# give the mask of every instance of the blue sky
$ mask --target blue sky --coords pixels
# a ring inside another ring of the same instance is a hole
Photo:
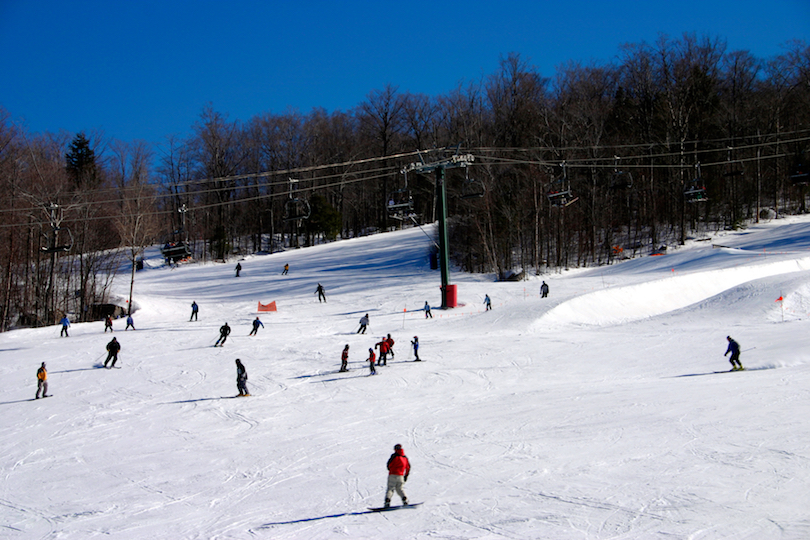
[[[282,113],[292,108],[306,113],[315,107],[348,110],[362,102],[369,92],[390,83],[403,91],[433,95],[446,94],[460,83],[495,73],[500,58],[514,51],[546,76],[553,76],[557,66],[568,61],[607,63],[615,57],[621,43],[655,42],[660,32],[676,38],[688,31],[726,39],[730,50],[743,49],[762,59],[780,54],[789,39],[810,40],[810,0],[660,1],[452,1],[283,1],[71,0],[0,0],[0,105],[31,132],[70,132],[102,130],[108,137],[162,143],[168,135],[187,136],[206,103],[233,120],[245,121],[262,112]]]

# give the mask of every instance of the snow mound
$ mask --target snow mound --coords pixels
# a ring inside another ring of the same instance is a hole
[[[534,331],[568,325],[585,325],[608,326],[650,318],[690,306],[747,282],[758,279],[810,269],[810,257],[800,259],[749,266],[691,273],[628,286],[608,288],[572,298],[552,308],[537,319],[529,328]]]

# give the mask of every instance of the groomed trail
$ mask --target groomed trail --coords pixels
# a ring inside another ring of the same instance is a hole
[[[493,282],[492,276],[451,273],[462,307],[440,311],[439,275],[428,266],[429,239],[418,228],[282,253],[244,257],[240,278],[233,277],[234,261],[165,268],[153,249],[135,285],[137,331],[123,331],[123,320],[114,324],[122,348],[116,370],[97,369],[109,339],[101,322],[72,325],[70,338],[59,338],[59,327],[17,330],[0,335],[0,468],[0,538],[319,539],[462,539],[810,538],[810,453],[806,418],[810,410],[810,218],[792,218],[768,223],[611,266],[535,276],[524,282]],[[425,503],[415,511],[372,513],[365,509],[383,504],[387,459],[396,443],[402,444],[414,468],[405,488],[411,500]],[[367,350],[390,332],[396,356],[368,377]],[[725,353],[727,334],[741,342],[744,371],[732,374]],[[36,369],[46,360],[52,399],[34,401]],[[250,397],[236,400],[236,357],[247,367]],[[248,337],[258,303],[277,302],[278,312],[258,314],[266,327]],[[224,347],[212,347],[224,322],[234,329]],[[337,373],[344,345],[350,345],[349,373]],[[417,334],[423,362],[413,362],[409,345]],[[365,336],[356,334],[359,318],[368,312],[371,323]],[[127,268],[114,284],[120,295],[128,292]],[[200,304],[199,321],[188,322],[192,300]],[[541,279],[552,288],[548,299],[538,296]],[[318,303],[316,283],[324,285],[328,302]],[[432,304],[434,319],[424,319],[424,301]],[[483,297],[491,296],[494,310],[484,312]]]

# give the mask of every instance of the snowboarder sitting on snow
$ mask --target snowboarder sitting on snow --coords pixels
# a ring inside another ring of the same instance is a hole
[[[47,394],[48,387],[46,365],[43,361],[41,365],[37,372],[37,390],[36,394],[35,399],[40,399],[40,392],[42,392],[42,398],[49,397]]]
[[[387,356],[390,350],[390,347],[387,340],[384,337],[381,341],[375,344],[375,348],[379,348],[380,352],[380,356],[378,362],[377,360],[377,365],[387,365]]]
[[[263,329],[264,328],[263,324],[260,320],[259,317],[256,317],[252,324],[253,327],[251,332],[250,332],[249,336],[252,336],[256,334],[260,325]]]
[[[394,445],[394,452],[390,457],[387,463],[389,474],[387,484],[387,488],[384,505],[384,508],[389,508],[392,497],[395,491],[401,497],[403,505],[407,505],[408,501],[403,489],[403,484],[407,481],[410,471],[410,464],[400,444]]]
[[[198,312],[198,306],[194,300],[191,305],[192,311],[189,321],[193,320],[197,320]]]
[[[740,353],[740,347],[738,343],[728,335],[727,338],[729,344],[727,350],[724,355],[725,357],[730,351],[731,353],[730,362],[732,366],[732,370],[742,370],[743,368],[739,359]]]
[[[106,333],[108,329],[112,332],[113,332],[113,323],[112,319],[110,315],[105,316],[105,326],[104,333]]]
[[[344,372],[348,371],[347,365],[348,365],[349,346],[350,345],[346,344],[342,352],[341,357],[341,365],[340,372]]]
[[[68,327],[70,326],[70,322],[69,319],[66,315],[60,322],[61,322],[62,328],[60,334],[60,338],[63,334],[65,337],[69,337],[68,332]]]
[[[360,320],[360,326],[357,332],[356,333],[360,333],[365,334],[365,332],[369,323],[369,318],[368,314],[365,314]]]
[[[248,376],[245,368],[240,359],[236,359],[235,363],[237,367],[237,385],[239,396],[245,397],[250,395],[246,386],[246,381],[248,380]]]
[[[414,336],[413,340],[411,342],[413,349],[415,357],[415,361],[420,361],[419,355],[418,354],[419,344],[418,337]]]
[[[120,351],[121,347],[119,343],[115,337],[107,344],[106,349],[108,351],[108,355],[104,363],[104,367],[107,368],[108,361],[113,360],[110,367],[114,367],[116,362],[118,358],[118,352]]]
[[[323,287],[319,282],[318,284],[315,293],[318,294],[319,303],[323,301],[324,302],[326,302],[325,291]]]
[[[231,329],[227,322],[220,328],[220,336],[217,340],[214,346],[223,345],[231,331]]]
[[[135,330],[134,323],[133,319],[131,315],[128,315],[126,320],[126,324],[125,331],[127,331],[131,326],[133,330]]]
[[[540,289],[542,298],[546,298],[548,296],[549,288],[547,284],[543,281]]]
[[[240,277],[240,273],[242,268],[241,263],[238,262],[235,268],[235,273],[236,273],[235,277]]]

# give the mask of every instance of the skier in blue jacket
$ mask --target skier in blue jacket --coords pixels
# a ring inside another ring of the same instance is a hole
[[[60,322],[61,322],[62,328],[60,334],[60,338],[63,334],[65,337],[69,337],[68,330],[70,323],[69,319],[66,315]]]
[[[256,335],[257,331],[260,326],[264,329],[264,324],[260,321],[259,317],[256,317],[252,324],[252,330],[249,335],[250,336]]]

